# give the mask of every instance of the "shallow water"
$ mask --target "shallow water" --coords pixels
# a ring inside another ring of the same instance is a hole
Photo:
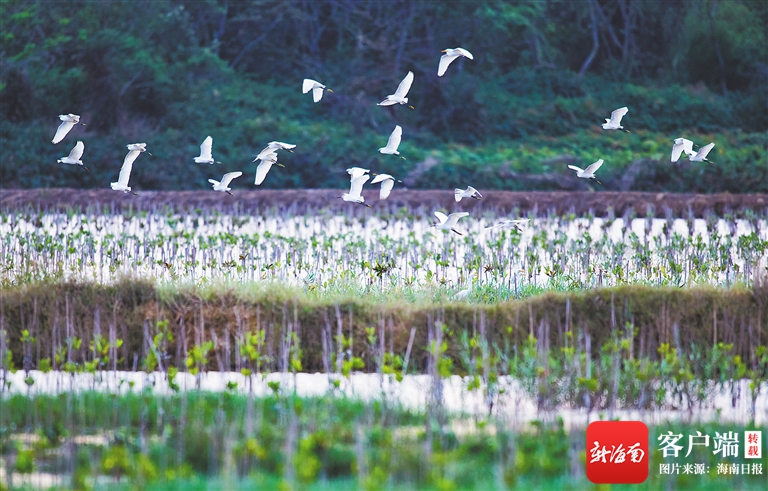
[[[199,377],[199,391],[226,392],[228,382],[236,383],[235,392],[247,395],[252,380],[254,396],[265,396],[272,393],[268,382],[279,382],[281,394],[295,393],[302,397],[322,396],[327,394],[366,401],[380,400],[409,409],[426,410],[427,406],[435,403],[432,379],[427,375],[405,375],[401,383],[380,374],[354,373],[347,379],[337,374],[309,373],[270,373],[266,377],[254,376],[249,380],[238,372],[208,372]],[[481,389],[468,392],[467,387],[471,379],[454,375],[442,381],[442,407],[452,415],[484,416],[489,414],[489,400],[494,401],[491,413],[513,425],[530,423],[535,420],[562,417],[566,428],[585,426],[588,421],[607,419],[610,413],[607,409],[590,411],[565,407],[545,411],[538,409],[535,400],[523,390],[517,381],[508,376],[500,377],[497,393],[490,400]],[[164,373],[109,371],[95,375],[81,373],[72,375],[62,372],[41,372],[33,370],[29,372],[35,383],[30,389],[24,382],[25,376],[23,370],[7,376],[10,384],[0,395],[6,396],[10,393],[49,394],[74,393],[91,390],[115,393],[139,392],[145,390],[164,395],[172,393]],[[733,391],[729,388],[718,390],[698,408],[643,411],[619,408],[613,412],[613,418],[637,419],[647,423],[658,423],[668,421],[719,421],[745,424],[751,420],[749,380],[745,379],[736,383]],[[758,426],[768,424],[768,383],[764,383],[756,401],[755,422]],[[183,392],[198,390],[198,378],[182,371],[175,380]],[[333,387],[332,380],[340,380],[339,389]],[[739,394],[734,403],[733,393]]]

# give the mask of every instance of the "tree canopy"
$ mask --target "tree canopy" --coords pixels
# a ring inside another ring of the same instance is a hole
[[[0,77],[0,183],[3,187],[104,186],[116,177],[127,143],[144,140],[157,158],[149,165],[143,157],[134,168],[140,187],[162,189],[206,188],[206,179],[223,170],[252,170],[251,157],[273,139],[299,144],[286,172],[271,174],[265,185],[272,187],[344,186],[343,169],[350,165],[378,165],[405,175],[430,155],[439,161],[447,180],[480,174],[455,170],[472,162],[499,170],[504,164],[522,172],[548,172],[544,161],[565,153],[582,160],[601,156],[621,170],[640,158],[662,161],[667,152],[662,143],[682,134],[718,141],[716,162],[749,167],[749,173],[768,176],[765,133],[768,129],[768,3],[761,1],[550,0],[536,1],[386,1],[316,0],[239,2],[223,0],[145,2],[105,1],[71,2],[13,1],[1,2]],[[630,106],[626,122],[634,134],[610,137],[630,149],[612,145],[593,130],[615,107]],[[375,107],[375,103],[391,93],[409,69],[416,75],[409,98],[417,109]],[[61,113],[79,113],[87,124],[55,147],[49,143]],[[93,162],[91,174],[55,165],[55,159],[67,154],[77,139],[85,141],[84,161]],[[385,159],[377,153],[396,123],[402,125],[404,162]],[[442,78],[435,75],[441,49],[460,46],[471,50],[476,59],[456,61]],[[213,169],[191,163],[206,135],[214,136],[214,156],[226,164]],[[303,77],[317,79],[335,91],[316,104],[299,90]],[[700,185],[700,191],[723,190],[723,180],[713,177],[711,187]],[[671,183],[657,182],[653,188],[676,190]],[[420,181],[413,185],[436,187],[432,182]],[[766,184],[747,189],[766,192]],[[487,186],[499,181],[489,174]]]

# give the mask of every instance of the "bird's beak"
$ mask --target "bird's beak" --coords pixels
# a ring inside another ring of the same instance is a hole
[[[276,163],[275,165],[285,168],[285,165],[284,165],[280,163]]]
[[[147,151],[148,155],[153,156],[154,156],[151,152]]]
[[[87,167],[83,166],[83,167],[86,171],[90,171],[89,170]]]
[[[481,198],[476,196],[473,196],[471,197],[477,200],[481,200]]]
[[[403,160],[407,160],[406,157],[402,156],[399,157],[403,159]]]
[[[293,150],[289,149],[288,149],[290,153],[294,153]]]
[[[84,126],[86,126],[86,123],[79,123],[82,124]]]
[[[413,105],[409,105],[409,109],[410,108],[413,110],[415,110],[415,107]]]
[[[138,196],[138,193],[137,193],[133,191],[131,193],[136,196]]]
[[[445,50],[441,50],[441,52],[445,53],[448,51],[444,49]]]
[[[333,93],[333,90],[329,89],[326,89],[327,91]]]
[[[227,191],[225,192],[231,196],[234,196],[234,194],[230,191]]]

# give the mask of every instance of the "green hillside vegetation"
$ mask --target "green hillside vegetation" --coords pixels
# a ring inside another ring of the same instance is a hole
[[[277,140],[299,144],[295,153],[279,156],[287,168],[272,170],[263,187],[344,187],[348,181],[344,169],[356,164],[397,175],[410,187],[445,188],[468,183],[486,189],[578,189],[587,185],[570,177],[567,163],[584,166],[602,157],[606,161],[600,176],[608,189],[714,192],[768,192],[768,111],[768,4],[746,1],[659,2],[640,0],[565,2],[358,2],[313,0],[288,2],[162,1],[138,6],[130,2],[2,2],[3,31],[0,40],[0,186],[5,187],[103,187],[116,179],[128,143],[146,142],[154,157],[142,155],[134,167],[134,189],[202,189],[226,171],[243,170],[246,174],[234,185],[249,186],[257,165],[249,163],[267,142]],[[669,162],[670,139],[683,135],[701,146],[715,140],[711,164]],[[392,92],[409,69],[416,74],[409,98],[417,109],[376,107],[376,103]],[[441,49],[462,45],[474,53],[475,60],[456,60],[442,79],[435,76]],[[50,143],[61,113],[79,113],[87,126],[78,126],[57,146]],[[404,138],[400,150],[407,160],[378,154],[396,123],[403,126]],[[317,79],[334,90],[316,104],[299,90],[303,77]],[[601,130],[598,125],[616,108],[626,105],[630,110],[623,123],[632,133]],[[55,163],[80,139],[85,143],[84,161],[91,171]],[[205,136],[213,135],[217,167],[192,163]]]

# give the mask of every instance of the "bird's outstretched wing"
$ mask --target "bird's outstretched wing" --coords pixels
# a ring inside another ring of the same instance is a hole
[[[684,143],[674,143],[673,146],[671,154],[671,162],[677,162],[679,159],[681,154],[682,154],[684,147]]]
[[[362,189],[364,184],[370,179],[370,175],[364,174],[359,176],[351,178],[350,191],[349,195],[356,196],[361,196]]]
[[[474,59],[472,53],[465,49],[460,47],[456,48],[456,50],[460,52],[462,56],[463,56],[471,60],[473,60]]]
[[[203,142],[200,147],[201,154],[200,156],[200,160],[207,161],[212,161],[212,137],[208,136]]]
[[[454,192],[455,200],[456,202],[460,202],[463,196],[464,190],[457,188],[455,188]]]
[[[399,145],[401,141],[402,135],[402,130],[401,126],[397,125],[389,137],[386,148],[391,151],[397,151]]]
[[[324,92],[324,88],[320,87],[316,87],[312,89],[313,99],[315,103],[319,102],[322,98]]]
[[[450,223],[452,227],[456,225],[459,219],[463,217],[467,216],[470,214],[467,212],[456,212],[458,213],[453,213],[448,216],[449,223]]]
[[[399,85],[394,95],[398,97],[403,98],[406,96],[410,89],[414,78],[413,72],[409,71],[408,73]]]
[[[268,144],[268,148],[275,149],[288,149],[288,150],[292,149],[296,147],[296,144],[290,144],[278,141],[273,141]]]
[[[487,231],[488,231],[503,227],[505,226],[505,223],[500,223],[489,227],[485,227],[484,230]]]
[[[438,219],[440,222],[440,224],[445,224],[448,219],[448,215],[447,217],[444,213],[437,211],[435,211],[434,214]]]
[[[221,183],[220,182],[213,179],[208,179],[208,182],[212,184],[214,187]]]
[[[221,184],[225,187],[229,186],[230,182],[234,179],[243,175],[241,171],[235,171],[237,172],[232,172],[224,174],[222,178]]]
[[[704,159],[712,149],[715,145],[715,144],[716,143],[712,142],[707,145],[704,146],[696,153],[696,157],[699,158]]]
[[[308,93],[309,91],[313,89],[313,88],[317,82],[315,80],[309,79],[304,79],[303,81],[302,90],[304,94]]]
[[[254,181],[255,185],[260,185],[264,180],[271,167],[273,164],[273,160],[263,160],[257,167],[256,176]]]
[[[610,123],[617,125],[619,125],[624,115],[628,113],[628,109],[627,107],[623,107],[613,111],[611,115]]]
[[[363,175],[369,172],[369,170],[368,169],[364,169],[357,167],[352,167],[347,169],[347,173],[351,176],[351,179],[354,179]]]
[[[481,198],[482,198],[482,195],[474,188],[470,186],[468,186],[468,191],[469,191],[473,194],[471,195],[476,195]]]
[[[442,77],[446,71],[448,67],[459,55],[451,55],[443,54],[440,59],[437,75]]]
[[[390,98],[387,98],[385,99],[379,103],[377,103],[377,105],[382,106],[388,106],[393,105],[398,103],[394,101],[389,99]]]
[[[693,143],[692,141],[687,139],[683,139],[683,151],[689,156],[690,156],[697,153],[693,151]]]
[[[129,181],[133,163],[140,152],[137,150],[128,153],[125,158],[119,174],[118,185],[123,187],[127,187]]]
[[[371,184],[374,184],[390,179],[394,180],[394,177],[388,174],[379,174],[375,176],[371,182]]]
[[[578,167],[574,165],[568,165],[568,168],[575,171],[580,173],[584,171],[584,170],[579,167]]]
[[[82,141],[78,141],[71,151],[68,157],[69,159],[76,160],[80,160],[83,154],[84,150],[84,145]]]
[[[381,200],[385,199],[389,196],[394,185],[394,179],[386,179],[381,183],[380,198]]]
[[[603,163],[603,159],[599,159],[599,160],[592,164],[586,168],[585,172],[589,174],[593,174],[601,167]]]
[[[60,142],[68,133],[73,127],[75,123],[71,121],[63,121],[59,126],[53,139],[52,138],[52,143],[56,144]]]

